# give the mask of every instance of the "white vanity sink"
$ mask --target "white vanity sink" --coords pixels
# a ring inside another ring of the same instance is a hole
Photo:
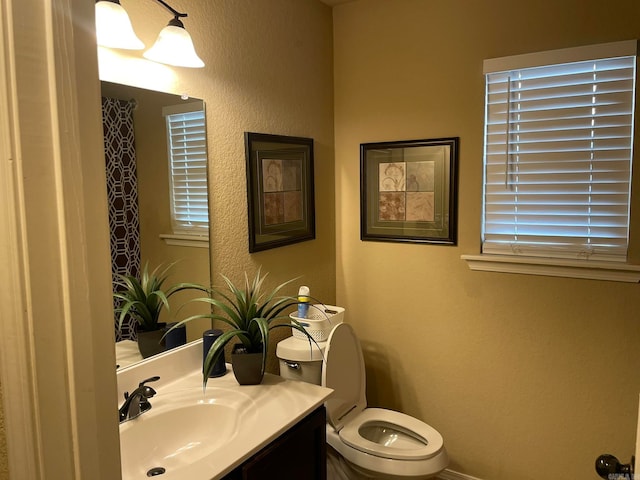
[[[278,376],[266,374],[262,384],[253,386],[239,386],[231,369],[222,377],[209,379],[207,388],[203,393],[201,368],[202,356],[202,342],[198,341],[151,358],[118,371],[118,405],[122,404],[124,391],[132,391],[140,382],[157,374],[161,380],[148,384],[158,392],[149,400],[152,408],[134,419],[120,424],[120,441],[123,480],[142,480],[154,476],[160,480],[209,480],[221,478],[281,435],[307,415],[323,404],[332,390],[306,383],[286,380]]]
[[[241,392],[234,391],[229,389],[209,388],[203,393],[202,388],[195,388],[164,395],[159,395],[152,400],[152,408],[135,419],[120,424],[120,433],[122,472],[124,478],[148,478],[148,471],[175,473],[212,455],[224,444],[232,441],[238,432],[240,423],[238,420],[241,415],[244,422],[255,421],[255,408],[251,408],[252,400]]]

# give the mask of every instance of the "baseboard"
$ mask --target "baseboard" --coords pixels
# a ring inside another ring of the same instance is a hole
[[[474,477],[447,469],[440,473],[437,477],[438,480],[481,480],[476,477]]]

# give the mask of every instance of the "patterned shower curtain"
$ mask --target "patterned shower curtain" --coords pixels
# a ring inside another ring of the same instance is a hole
[[[136,160],[133,121],[133,102],[104,97],[102,97],[102,109],[108,197],[112,275],[114,281],[116,274],[128,274],[138,277],[140,270],[140,242],[138,210]],[[118,314],[115,318],[116,341],[127,339],[135,340],[136,336],[133,318],[126,318],[120,331],[118,327]],[[114,298],[114,308],[118,306]]]

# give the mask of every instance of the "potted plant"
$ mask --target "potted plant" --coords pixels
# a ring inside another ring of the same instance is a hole
[[[130,315],[135,319],[139,350],[144,359],[165,349],[160,343],[166,324],[158,321],[163,308],[170,312],[169,298],[177,292],[185,290],[194,290],[207,291],[206,287],[193,283],[178,283],[167,288],[163,288],[171,269],[176,262],[165,266],[159,265],[149,273],[147,261],[139,278],[131,275],[117,274],[114,286],[114,298],[118,300],[119,305],[114,312],[119,313],[118,326],[120,330],[126,316]]]
[[[216,313],[195,315],[177,323],[173,328],[197,318],[210,318],[224,322],[231,327],[216,339],[210,348],[203,365],[203,380],[205,388],[210,374],[228,342],[235,338],[240,341],[233,348],[231,361],[236,379],[241,385],[260,384],[265,371],[270,331],[276,328],[290,327],[302,332],[308,337],[310,342],[317,343],[297,321],[282,313],[298,304],[297,298],[290,296],[276,296],[281,289],[297,279],[292,279],[279,285],[268,293],[262,292],[264,282],[268,274],[262,275],[260,268],[251,282],[245,272],[244,279],[244,288],[237,287],[227,276],[222,275],[226,285],[224,289],[214,287],[211,292],[222,299],[210,297],[191,300],[209,303],[220,310],[221,314]]]

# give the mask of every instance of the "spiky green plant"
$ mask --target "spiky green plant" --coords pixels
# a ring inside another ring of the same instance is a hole
[[[119,315],[118,329],[122,329],[122,324],[127,314],[131,315],[143,330],[148,331],[159,330],[158,321],[163,308],[170,312],[169,298],[178,291],[189,290],[209,291],[204,286],[193,283],[178,283],[163,290],[163,286],[169,275],[169,272],[176,262],[165,266],[159,265],[149,274],[147,261],[139,278],[134,276],[117,274],[115,284],[114,298],[120,301],[119,305],[115,310]]]
[[[237,287],[228,277],[221,275],[226,285],[224,289],[216,287],[212,288],[212,294],[218,295],[221,299],[211,297],[194,299],[191,301],[207,303],[221,310],[221,314],[214,313],[194,315],[176,324],[173,328],[177,328],[185,323],[198,318],[209,318],[221,321],[232,327],[214,341],[203,364],[203,383],[205,387],[210,374],[228,342],[235,338],[239,339],[247,353],[262,353],[262,375],[266,367],[267,353],[269,341],[269,332],[276,328],[293,328],[302,332],[307,336],[310,342],[317,343],[296,320],[282,313],[298,304],[297,297],[276,295],[287,285],[296,280],[295,278],[281,284],[266,294],[262,292],[263,285],[268,273],[262,276],[260,268],[251,282],[245,272],[244,276],[244,288]]]

